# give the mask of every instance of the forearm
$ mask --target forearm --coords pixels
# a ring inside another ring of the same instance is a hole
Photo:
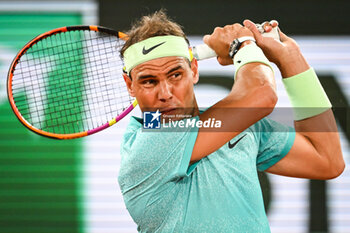
[[[299,108],[298,111],[313,111],[312,108],[314,108],[321,112],[305,119],[297,119],[294,124],[296,131],[305,137],[313,146],[316,152],[317,160],[314,160],[313,166],[318,167],[317,169],[322,171],[330,177],[336,177],[343,169],[344,165],[339,138],[336,122],[332,111],[328,106],[328,110],[322,106],[308,106],[303,108]],[[310,69],[310,67],[299,50],[298,53],[294,55],[292,64],[289,62],[280,64],[281,74],[289,76],[283,76],[284,78],[296,75]],[[312,96],[317,94],[318,92],[312,90],[313,86],[309,90],[308,97],[303,102],[314,97]],[[321,86],[319,91],[323,91]],[[326,99],[328,99],[325,94],[324,95]]]
[[[280,71],[283,78],[288,78],[303,72],[309,69],[310,67],[305,58],[300,51],[299,47],[298,46],[295,50],[289,51],[280,58],[280,62],[275,62],[278,67]]]
[[[266,171],[276,174],[294,177],[298,177],[316,179],[327,179],[336,177],[343,171],[344,166],[338,134],[333,114],[330,109],[331,105],[318,80],[303,56],[297,43],[292,39],[279,30],[280,34],[280,42],[270,38],[263,37],[258,30],[253,22],[246,20],[243,24],[253,32],[258,46],[262,48],[266,57],[272,62],[276,64],[281,72],[285,86],[294,110],[296,120],[295,125],[296,133],[293,145],[286,156]]]
[[[224,128],[220,131],[230,132],[237,131],[242,131],[242,124],[235,123],[236,121],[232,120],[233,118],[241,119],[243,122],[250,118],[253,122],[247,122],[248,126],[270,113],[273,109],[277,101],[277,96],[275,90],[275,86],[273,74],[269,67],[260,63],[250,63],[241,68],[241,69],[237,76],[237,80],[230,93],[223,99],[214,105],[209,109],[200,115],[201,120],[205,120],[213,117],[222,121]],[[255,113],[255,116],[249,117],[251,113]],[[244,126],[243,129],[248,128]]]
[[[199,129],[197,138],[192,152],[191,161],[194,162],[212,153],[217,150],[226,143],[241,132],[270,113],[271,113],[277,101],[275,89],[274,75],[269,63],[263,52],[251,41],[247,40],[242,43],[237,53],[232,55],[234,59],[228,54],[234,39],[247,36],[252,36],[252,32],[238,24],[234,24],[223,28],[216,28],[211,36],[208,35],[204,37],[204,42],[214,49],[218,57],[218,62],[223,65],[234,64],[236,71],[235,83],[231,91],[228,96],[217,103],[200,115],[200,120],[205,121],[212,117],[221,122],[221,129]]]
[[[295,125],[296,134],[294,144],[286,156],[276,164],[266,171],[276,174],[295,177],[314,179],[329,179],[334,178],[340,175],[344,169],[344,164],[336,123],[331,109],[325,110],[322,107],[322,112],[306,118],[296,120],[294,125]],[[307,108],[302,108],[297,111],[305,109],[310,110]],[[306,115],[301,113],[299,116]]]
[[[303,120],[295,121],[295,130],[305,137],[313,146],[317,152],[319,159],[314,161],[314,165],[318,166],[318,169],[323,170],[325,175],[332,178],[337,176],[343,171],[344,167],[344,162],[342,154],[339,136],[336,124],[332,110],[331,109],[316,116]]]
[[[210,154],[218,149],[228,141],[241,132],[267,115],[271,113],[277,101],[277,98],[274,87],[275,87],[273,74],[271,68],[261,63],[250,63],[241,68],[241,69],[237,75],[237,81],[228,96],[214,105],[209,109],[200,115],[200,119],[204,121],[210,118],[214,118],[222,122],[222,127],[219,129],[213,129],[211,132],[206,129],[199,129],[197,138],[192,155],[191,161],[196,161]]]

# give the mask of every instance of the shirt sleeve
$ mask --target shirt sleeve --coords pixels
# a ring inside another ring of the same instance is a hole
[[[295,138],[295,132],[294,128],[281,124],[268,118],[264,118],[257,123],[255,128],[256,132],[254,132],[258,135],[257,139],[259,140],[259,147],[257,159],[257,167],[259,171],[263,171],[269,168],[275,164],[283,158],[290,150],[294,142]]]

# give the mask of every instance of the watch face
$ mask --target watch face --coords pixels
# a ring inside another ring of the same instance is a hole
[[[249,40],[255,42],[255,39],[254,38],[249,36],[245,36],[245,37],[238,38],[233,41],[230,46],[229,51],[229,55],[233,60],[234,55],[237,53],[241,46],[243,42]]]
[[[234,56],[237,52],[241,44],[241,42],[237,39],[236,39],[231,43],[229,51],[229,56],[233,59]]]

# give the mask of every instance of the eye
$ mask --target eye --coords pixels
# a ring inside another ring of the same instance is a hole
[[[172,74],[171,74],[170,78],[174,79],[178,79],[179,78],[183,75],[182,74],[181,72],[176,72]]]
[[[145,86],[153,86],[157,84],[157,80],[153,79],[145,79],[147,80],[142,80],[141,84]]]

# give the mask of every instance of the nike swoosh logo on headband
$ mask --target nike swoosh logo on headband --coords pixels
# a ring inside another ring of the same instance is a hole
[[[166,42],[161,42],[163,43],[160,43],[151,47],[152,48],[146,49],[145,47],[144,45],[142,52],[144,56],[145,55],[146,55],[153,50],[161,45],[165,43]]]

